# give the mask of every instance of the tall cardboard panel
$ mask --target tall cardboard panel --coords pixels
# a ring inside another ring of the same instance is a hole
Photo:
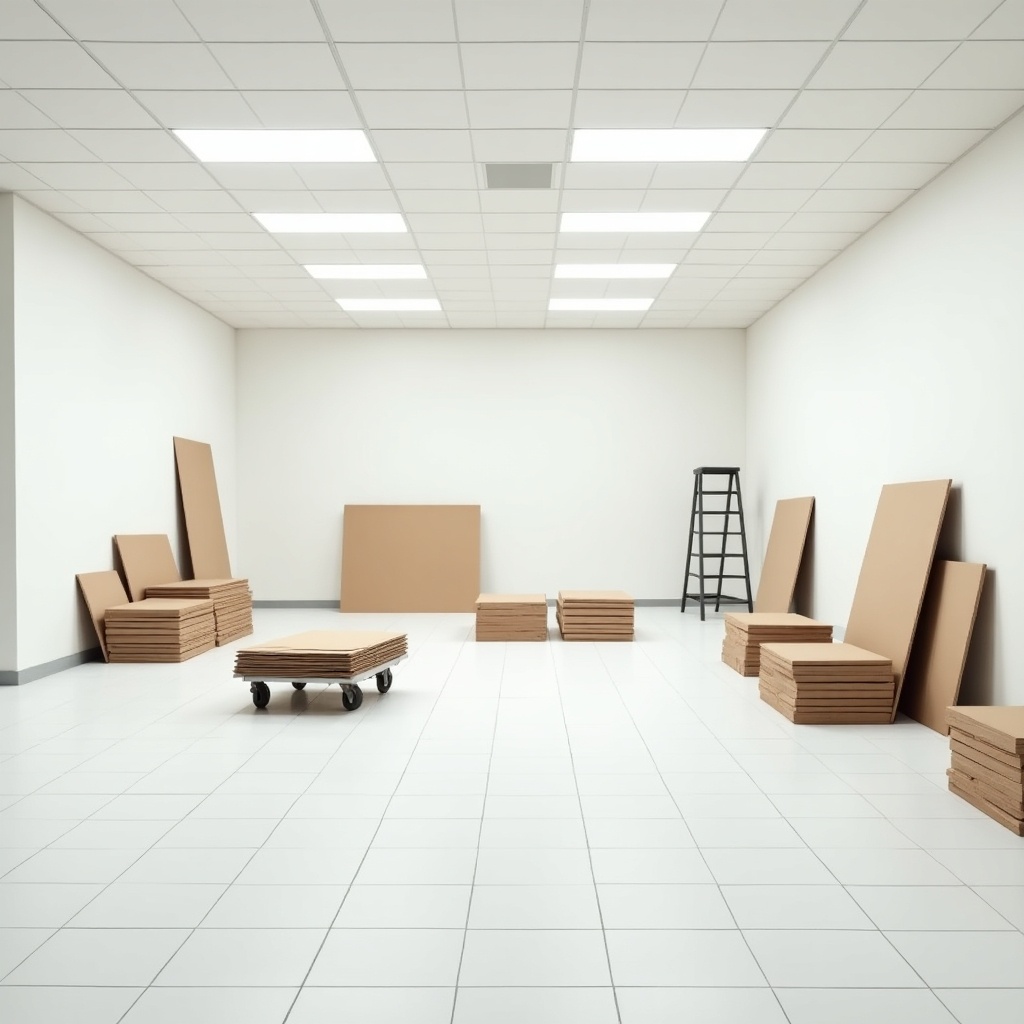
[[[144,599],[147,588],[180,581],[181,576],[176,564],[167,535],[122,535],[114,536],[115,542],[128,585],[131,601],[135,602]]]
[[[814,506],[813,496],[779,500],[776,507],[754,605],[753,612],[789,612],[792,602]]]
[[[115,570],[78,574],[76,578],[86,604],[105,661],[109,661],[109,653],[105,636],[105,616],[108,609],[128,602],[128,597],[119,575]]]
[[[193,575],[197,579],[227,579],[232,577],[220,503],[215,474],[211,446],[201,442],[175,437],[173,442]]]

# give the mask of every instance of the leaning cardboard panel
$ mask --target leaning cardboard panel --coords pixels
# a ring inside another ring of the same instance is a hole
[[[128,597],[118,573],[112,570],[107,571],[77,574],[76,578],[90,615],[104,659],[109,662],[109,651],[106,643],[104,619],[107,609],[128,603]]]
[[[145,599],[147,588],[181,581],[181,576],[176,564],[167,535],[115,535],[114,539],[127,581],[131,602]]]
[[[346,505],[344,511],[340,610],[354,612],[427,612],[474,611],[480,588],[480,505]]]
[[[937,560],[933,566],[900,700],[900,709],[911,718],[944,735],[949,731],[946,715],[947,707],[956,705],[986,573],[986,565]]]
[[[813,496],[778,500],[769,537],[754,605],[754,612],[789,612],[792,603],[814,505]]]
[[[951,485],[950,479],[883,485],[868,541],[845,635],[846,643],[883,655],[892,661],[896,690],[891,718],[895,720],[900,691],[929,576]]]
[[[210,444],[174,437],[175,456],[193,575],[195,579],[228,578],[232,576]]]

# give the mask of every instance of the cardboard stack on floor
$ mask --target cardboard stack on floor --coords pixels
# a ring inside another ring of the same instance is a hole
[[[376,631],[312,631],[282,638],[237,651],[234,675],[262,679],[324,679],[337,680],[352,679],[407,654],[407,638],[406,634]]]
[[[208,600],[148,598],[144,600],[107,608],[104,617],[105,639],[110,662],[182,662],[212,649],[215,645],[216,632],[213,602]]]
[[[253,633],[252,606],[252,594],[245,579],[224,579],[220,580],[192,580],[165,584],[148,588],[145,595],[149,598],[185,598],[209,600],[213,603],[216,627],[216,645],[223,646]]]
[[[794,721],[813,722],[876,723],[895,720],[900,690],[920,612],[952,481],[945,479],[883,486],[876,510],[843,643],[828,645],[761,645],[761,698]],[[814,708],[815,701],[785,700],[785,696],[829,697],[828,687],[835,690],[829,708]],[[887,716],[881,711],[882,696],[891,684]],[[868,702],[849,707],[842,697]],[[885,682],[885,672],[891,672],[891,683]]]
[[[950,728],[951,768],[947,771],[949,789],[1019,836],[1024,836],[1024,707],[964,707],[948,707],[946,717]]]
[[[546,595],[542,594],[519,595],[479,594],[476,605],[475,637],[477,641],[546,641],[548,636]]]
[[[737,672],[745,676],[758,676],[760,668],[760,648],[762,643],[830,643],[832,639],[832,626],[801,615],[788,613],[728,613],[725,617],[725,636],[722,649],[722,661]]]
[[[556,616],[562,639],[566,641],[632,641],[634,637],[634,598],[623,591],[559,591],[556,612]]]
[[[761,647],[759,689],[760,697],[791,721],[800,724],[889,723],[894,695],[894,680],[891,660],[848,644],[826,643],[774,643]]]

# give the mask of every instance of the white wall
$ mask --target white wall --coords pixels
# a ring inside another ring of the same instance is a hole
[[[121,532],[168,533],[178,545],[177,501],[172,436],[178,434],[212,443],[229,542],[234,534],[234,333],[231,328],[25,202],[14,201],[18,561],[18,669],[39,665],[95,646],[76,593],[75,573],[112,568],[111,535]]]
[[[845,624],[879,489],[882,483],[949,476],[957,489],[939,554],[994,566],[965,686],[969,700],[1024,704],[1024,663],[1016,644],[1024,614],[1024,478],[1020,456],[1024,433],[1024,117],[1018,117],[937,179],[748,331],[748,451],[751,491],[765,526],[777,497],[809,493],[817,496],[812,612],[822,618]]]
[[[0,673],[14,671],[17,659],[16,592],[16,520],[15,483],[15,416],[13,272],[13,195],[0,193]]]
[[[609,330],[379,331],[251,330],[238,334],[239,567],[251,578],[257,600],[321,600],[338,598],[342,508],[347,503],[479,503],[482,507],[482,588],[493,591],[556,593],[559,588],[624,588],[640,598],[677,598],[681,590],[694,466],[713,463],[740,464],[744,446],[744,340],[742,331]]]

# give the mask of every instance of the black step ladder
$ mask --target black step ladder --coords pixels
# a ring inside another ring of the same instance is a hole
[[[746,604],[749,612],[753,610],[742,501],[738,467],[699,467],[694,470],[694,485],[684,587],[680,610],[685,611],[687,599],[699,602],[701,621],[705,619],[705,607],[714,600],[714,610],[718,613],[722,604]],[[723,583],[727,580],[743,580],[746,597],[722,594]],[[742,560],[742,572],[727,572],[728,563]],[[739,537],[739,551],[734,542],[730,545],[729,537]],[[696,580],[697,592],[691,591],[691,580]],[[729,528],[738,522],[738,529]],[[721,538],[720,543],[709,538]],[[692,570],[696,560],[696,571]]]

